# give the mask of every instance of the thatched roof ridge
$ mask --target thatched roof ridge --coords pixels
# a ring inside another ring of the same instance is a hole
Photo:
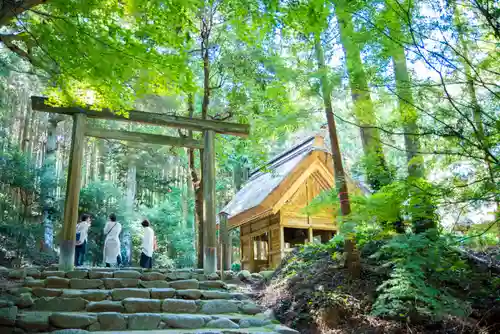
[[[294,170],[296,166],[314,150],[325,150],[320,148],[314,147],[314,135],[304,141],[271,159],[263,166],[251,172],[249,180],[247,182],[233,198],[221,211],[232,217],[257,206],[262,203],[269,194]]]

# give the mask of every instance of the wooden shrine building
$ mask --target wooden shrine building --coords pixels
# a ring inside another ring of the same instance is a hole
[[[304,210],[312,200],[322,192],[334,187],[334,181],[332,157],[330,151],[325,147],[324,138],[318,135],[307,139],[303,142],[269,161],[264,167],[268,171],[262,172],[262,168],[252,172],[248,181],[244,186],[226,206],[220,214],[227,216],[227,226],[229,230],[240,227],[241,255],[242,268],[253,272],[276,267],[287,252],[291,251],[295,246],[310,242],[326,242],[331,239],[337,228],[335,221],[336,213],[331,209],[326,209],[311,215]],[[354,191],[358,192],[359,188],[352,180],[348,179],[348,187],[350,192]]]

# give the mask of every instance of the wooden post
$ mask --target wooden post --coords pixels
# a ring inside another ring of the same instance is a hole
[[[249,267],[248,269],[251,273],[255,271],[255,238],[252,236],[250,236],[250,248],[249,263]]]
[[[314,228],[310,227],[308,229],[308,237],[309,243],[311,243],[312,244],[314,240],[313,237],[313,229]]]
[[[257,236],[259,237],[255,237],[256,249],[256,256],[257,260],[260,260],[262,255],[261,242],[261,236]]]
[[[203,203],[204,213],[203,235],[204,259],[204,274],[210,274],[215,273],[217,269],[217,258],[216,251],[217,247],[216,232],[216,217],[215,184],[215,132],[212,130],[207,130],[204,132],[203,175],[203,187],[204,199]]]
[[[66,195],[64,210],[61,245],[60,246],[59,269],[63,271],[69,271],[73,269],[74,265],[76,230],[76,225],[78,221],[79,196],[81,184],[81,175],[83,158],[84,138],[86,123],[86,116],[83,114],[74,114],[73,119],[72,137],[69,161]]]
[[[285,251],[285,246],[284,231],[284,227],[282,226],[280,226],[280,252],[281,256],[280,259],[280,263],[283,259],[285,254],[284,249]]]
[[[231,244],[227,225],[228,215],[227,213],[221,213],[219,216],[220,225],[221,253],[221,273],[225,270],[231,270]]]

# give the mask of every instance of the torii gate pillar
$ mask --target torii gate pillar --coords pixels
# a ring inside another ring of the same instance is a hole
[[[75,245],[76,227],[78,220],[79,196],[81,184],[81,173],[82,169],[85,132],[87,118],[85,114],[73,114],[73,120],[72,135],[69,162],[68,173],[66,187],[66,197],[64,209],[63,223],[60,244],[59,269],[63,271],[71,271],[74,267]]]

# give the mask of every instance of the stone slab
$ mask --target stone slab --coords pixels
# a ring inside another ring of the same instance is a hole
[[[24,270],[22,269],[15,269],[17,270],[12,270],[8,272],[8,278],[12,280],[21,279],[25,278],[26,276],[26,274]]]
[[[112,271],[94,270],[90,270],[88,273],[89,278],[92,279],[113,278],[113,273]]]
[[[41,277],[44,278],[53,277],[57,277],[64,278],[66,273],[63,271],[44,271],[41,273]]]
[[[235,299],[232,293],[221,291],[217,291],[203,290],[202,293],[202,297],[205,299]]]
[[[104,281],[104,285],[106,289],[125,288],[136,288],[138,285],[139,281],[138,279],[128,278],[104,278],[103,281]]]
[[[180,314],[179,315],[173,314],[162,315],[162,321],[166,323],[169,328],[182,329],[192,329],[203,328],[206,322],[210,321],[212,318],[200,315]]]
[[[32,292],[32,288],[28,287],[21,287],[17,288],[11,288],[7,289],[7,291],[10,295],[15,296],[19,296],[24,293],[30,293]],[[6,297],[5,295],[4,297]]]
[[[76,329],[81,328],[79,329],[85,328],[91,325],[97,321],[97,315],[78,313],[53,313],[49,318],[51,324],[59,328],[69,328]]]
[[[56,330],[49,333],[51,334],[88,334],[89,332],[85,330],[81,329],[59,329],[61,330]],[[115,334],[114,332],[113,334]]]
[[[10,307],[14,305],[14,303],[12,301],[4,299],[0,299],[0,308]]]
[[[45,280],[34,279],[32,280],[26,280],[23,285],[26,287],[34,288],[39,287],[45,287]]]
[[[106,313],[102,313],[98,314],[98,321],[100,324],[100,330],[114,330],[112,331],[125,330],[127,327],[127,321],[125,317],[121,314],[120,313],[104,312]]]
[[[29,276],[37,279],[41,277],[41,271],[36,267],[29,267],[31,268],[26,268],[26,276]]]
[[[104,283],[102,279],[82,279],[74,278],[70,280],[70,288],[73,289],[82,289],[80,290],[89,289],[100,289],[104,287]]]
[[[128,330],[152,330],[157,329],[160,323],[161,319],[161,315],[159,314],[138,313],[134,314],[128,316]]]
[[[256,304],[252,302],[245,302],[240,305],[240,311],[245,314],[251,315],[255,315],[262,312],[262,308]]]
[[[147,281],[163,281],[165,280],[167,276],[164,274],[157,272],[151,272],[147,273],[144,273],[142,276],[142,280]]]
[[[239,324],[240,328],[260,327],[262,327],[267,326],[272,324],[271,320],[267,319],[252,318],[248,318],[240,319]]]
[[[237,313],[239,310],[238,304],[232,300],[202,300],[201,303],[201,313],[208,314],[214,314],[233,313]]]
[[[69,284],[70,280],[69,279],[56,276],[50,276],[45,279],[45,287],[50,288],[69,288]]]
[[[198,307],[195,301],[191,300],[171,299],[165,299],[162,304],[162,310],[163,312],[172,313],[197,313],[198,309]]]
[[[15,304],[20,308],[27,308],[31,307],[34,303],[31,293],[22,293],[17,299]]]
[[[29,332],[33,332],[44,331],[48,330],[50,326],[49,321],[49,314],[44,312],[31,312],[27,313],[23,313],[19,314],[17,318],[16,325],[17,326]]]
[[[174,281],[170,282],[170,286],[173,288],[178,290],[183,289],[198,289],[199,287],[199,281],[198,281],[194,279],[190,279],[188,280],[182,280]]]
[[[162,304],[161,300],[157,299],[132,298],[131,298],[125,298],[122,302],[125,309],[127,313],[157,313],[161,312],[161,304]]]
[[[89,278],[89,274],[87,270],[73,270],[75,271],[70,271],[66,273],[66,277],[70,279],[82,279]]]
[[[168,288],[170,287],[170,283],[166,281],[162,280],[150,281],[142,281],[142,279],[139,283],[139,284],[141,287],[150,289],[151,288]]]
[[[220,318],[209,321],[206,325],[207,328],[211,328],[230,329],[238,329],[239,325],[229,319],[225,318]]]
[[[181,280],[185,280],[190,279],[194,276],[193,275],[192,273],[188,271],[184,272],[180,272],[176,271],[177,272],[172,272],[166,273],[166,279],[170,281]]]
[[[88,331],[92,332],[96,332],[101,330],[101,327],[99,322],[97,320],[96,322],[90,325],[87,329]]]
[[[1,308],[0,311],[0,325],[12,326],[15,324],[18,311],[18,310],[17,306],[9,306],[11,307]]]
[[[41,297],[43,298],[36,299],[32,308],[37,311],[43,311],[66,312],[73,312],[84,311],[87,305],[87,301],[80,297],[74,298],[52,297]]]
[[[114,272],[114,278],[128,278],[137,279],[141,278],[142,274],[140,272],[133,270],[119,270]]]
[[[299,334],[299,332],[295,330],[290,328],[283,325],[275,325],[272,329],[276,332],[282,334]]]
[[[197,289],[186,289],[184,290],[177,290],[176,293],[177,298],[181,298],[186,299],[196,300],[200,299],[202,295],[202,291]]]
[[[226,284],[222,281],[218,280],[211,280],[207,281],[203,281],[199,282],[199,285],[200,289],[204,290],[205,289],[224,289],[226,288]]]
[[[80,297],[88,301],[101,301],[107,299],[111,292],[110,290],[89,289],[87,290],[73,290],[67,289],[69,290],[63,290],[63,292],[62,297],[67,298],[76,298]]]
[[[134,288],[119,288],[111,291],[111,295],[113,300],[122,300],[128,298],[150,298],[150,294],[149,290]]]
[[[116,301],[104,300],[103,301],[93,302],[88,303],[86,309],[87,312],[117,312],[121,313],[125,311],[124,307],[120,301]]]
[[[150,291],[151,298],[156,299],[163,299],[172,298],[175,296],[176,292],[176,290],[171,288],[151,288]]]

